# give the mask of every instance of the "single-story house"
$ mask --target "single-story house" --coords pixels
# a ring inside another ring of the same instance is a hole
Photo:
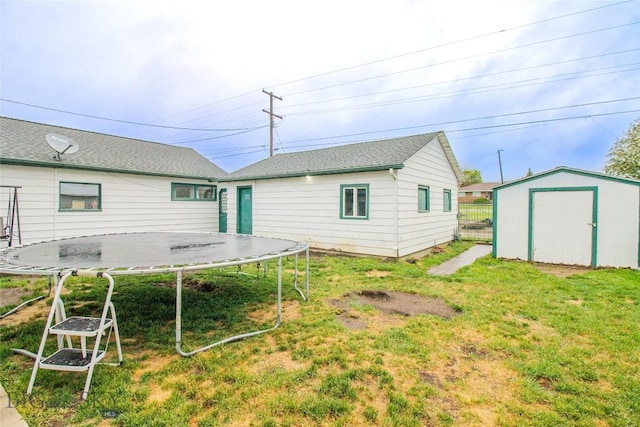
[[[498,258],[517,259],[539,262],[598,267],[621,267],[640,268],[640,181],[565,167],[558,168],[498,186],[494,190],[494,232],[493,255]]]
[[[56,238],[90,234],[136,231],[218,231],[218,180],[228,174],[192,149],[8,118],[0,116],[0,193],[0,214],[5,215],[10,196],[9,186],[18,187],[18,211],[23,244]],[[4,217],[4,224],[10,222]]]
[[[472,203],[476,200],[480,199],[493,200],[493,188],[501,184],[497,182],[487,182],[485,183],[480,183],[472,184],[465,186],[459,188],[458,195],[458,203]]]
[[[463,176],[444,132],[435,132],[426,134],[352,144],[294,153],[278,154],[241,169],[220,179],[221,195],[221,218],[225,218],[231,232],[287,238],[309,242],[311,248],[397,258],[417,253],[453,239],[457,228],[457,190]]]

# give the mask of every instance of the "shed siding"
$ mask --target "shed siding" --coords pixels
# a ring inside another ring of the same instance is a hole
[[[498,231],[497,235],[495,253],[497,257],[524,259],[528,259],[528,240],[529,189],[552,188],[597,187],[597,247],[596,266],[630,267],[638,268],[638,247],[640,240],[640,186],[596,176],[560,171],[508,187],[499,189],[497,200],[498,209],[496,217]]]
[[[23,244],[58,238],[90,234],[149,231],[207,231],[214,232],[218,230],[217,202],[184,202],[171,200],[171,182],[211,184],[205,181],[116,173],[112,173],[33,167],[2,165],[0,176],[2,184],[21,186],[18,191],[20,220]],[[102,210],[95,212],[58,212],[59,181],[101,184],[102,196]],[[8,191],[2,188],[0,206],[6,210]]]
[[[452,240],[457,223],[457,197],[458,183],[455,175],[438,140],[434,140],[413,156],[405,163],[405,167],[398,171],[398,224],[399,256],[405,256],[428,248]],[[420,185],[428,186],[430,193],[430,212],[418,212],[418,189]],[[451,211],[445,213],[443,202],[443,193],[445,189],[451,191]]]
[[[234,230],[237,219],[237,187],[251,186],[253,190],[253,235],[286,238],[305,241],[315,248],[373,255],[395,257],[396,238],[395,223],[395,182],[386,170],[382,172],[372,172],[246,181],[227,183],[228,193],[228,216],[229,230]],[[369,219],[340,219],[340,186],[344,184],[369,184]]]

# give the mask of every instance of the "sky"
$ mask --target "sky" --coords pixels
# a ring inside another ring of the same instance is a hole
[[[270,121],[273,116],[273,148],[275,155],[357,142],[444,131],[462,169],[479,169],[485,182],[505,181],[562,166],[602,172],[610,146],[623,136],[640,114],[640,0],[516,0],[494,1],[347,0],[121,1],[0,1],[0,115],[25,120],[193,148],[228,173],[270,156]],[[271,117],[269,92],[274,95]]]

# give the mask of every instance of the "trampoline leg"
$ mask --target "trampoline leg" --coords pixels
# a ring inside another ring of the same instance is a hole
[[[217,346],[231,342],[240,340],[275,330],[281,324],[282,298],[282,257],[278,257],[277,284],[277,296],[276,309],[277,313],[275,325],[273,327],[262,330],[254,331],[229,337],[199,348],[189,352],[186,352],[181,349],[181,321],[182,299],[182,271],[178,271],[177,275],[176,292],[176,351],[180,356],[188,357]]]
[[[303,292],[298,286],[298,260],[299,254],[297,253],[295,254],[294,277],[294,287],[306,302],[309,297],[309,250],[307,247],[306,252],[306,263],[305,286],[305,291]]]
[[[184,355],[181,349],[181,322],[182,300],[182,271],[177,271],[176,294],[176,342],[175,346],[176,350],[179,354]]]

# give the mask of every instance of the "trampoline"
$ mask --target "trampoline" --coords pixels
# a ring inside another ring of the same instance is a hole
[[[309,247],[307,243],[285,239],[217,233],[162,232],[140,232],[96,235],[65,238],[0,249],[0,273],[11,274],[45,275],[54,277],[56,289],[60,283],[60,278],[67,273],[83,276],[105,273],[111,276],[141,274],[176,273],[176,336],[175,349],[181,356],[190,356],[219,345],[271,331],[280,326],[282,299],[282,257],[295,256],[294,287],[306,301],[309,295]],[[182,346],[182,279],[185,272],[228,267],[249,264],[265,265],[268,260],[277,260],[277,292],[275,325],[271,328],[249,332],[220,340],[191,351],[183,351]],[[298,285],[298,258],[303,252],[306,258],[306,271],[303,290]]]

